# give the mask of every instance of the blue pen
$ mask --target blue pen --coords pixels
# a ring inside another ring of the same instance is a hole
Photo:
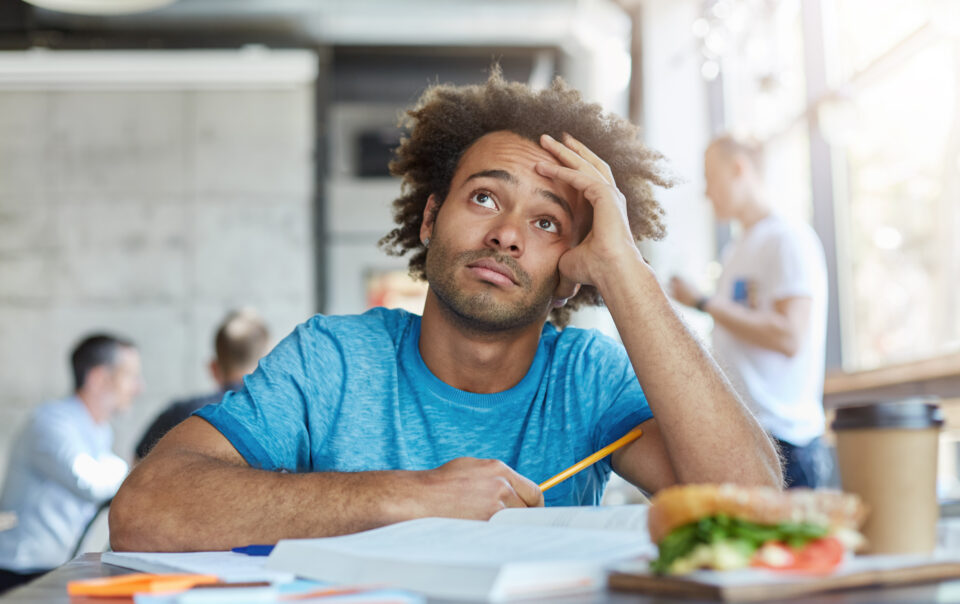
[[[232,548],[231,552],[239,553],[251,556],[268,556],[272,551],[275,545],[247,545],[249,546]]]

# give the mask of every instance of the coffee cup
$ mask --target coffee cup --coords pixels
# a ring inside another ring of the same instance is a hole
[[[939,511],[936,487],[939,434],[944,422],[940,407],[929,399],[908,399],[904,400],[845,406],[838,409],[832,427],[836,434],[838,463],[843,490],[859,495],[868,506],[869,512],[862,531],[867,540],[865,553],[930,553],[936,546]]]

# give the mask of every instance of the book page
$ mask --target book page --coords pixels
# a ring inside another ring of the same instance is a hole
[[[621,530],[647,532],[647,514],[649,505],[622,505],[620,506],[563,506],[540,508],[511,508],[500,511],[491,518],[489,522],[500,524],[566,527],[601,530]]]
[[[635,533],[540,526],[529,526],[445,518],[424,518],[400,523],[352,535],[320,539],[292,540],[306,547],[342,555],[382,560],[411,561],[442,565],[459,564],[496,567],[512,562],[575,560],[589,560],[596,563],[627,558],[646,553],[645,543]],[[270,558],[275,559],[286,542],[282,541]],[[267,568],[278,568],[269,563]]]
[[[247,581],[261,581],[284,582],[294,580],[294,574],[265,569],[267,558],[263,556],[250,556],[229,551],[213,551],[211,552],[164,553],[125,552],[104,552],[101,556],[101,562],[143,572],[158,573],[194,573],[215,575],[228,582]]]

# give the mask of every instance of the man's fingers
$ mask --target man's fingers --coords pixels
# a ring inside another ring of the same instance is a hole
[[[610,166],[585,145],[577,139],[568,133],[564,133],[563,140],[564,144],[572,149],[579,155],[592,165],[604,178],[610,185],[615,185],[615,181]]]
[[[577,170],[583,170],[605,181],[606,177],[591,163],[571,148],[548,135],[545,134],[541,136],[541,146],[551,153],[567,166]]]
[[[538,485],[532,481],[516,472],[511,470],[508,478],[513,489],[522,500],[526,507],[537,507],[543,505],[543,495]]]
[[[599,179],[591,177],[581,171],[545,162],[540,162],[536,164],[536,170],[541,174],[549,178],[560,180],[568,184],[579,191],[583,192],[593,185],[597,185],[601,183]],[[595,201],[588,199],[592,204]]]

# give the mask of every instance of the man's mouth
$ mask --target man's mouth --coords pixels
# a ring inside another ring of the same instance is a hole
[[[503,286],[520,285],[510,269],[490,258],[485,258],[466,265],[468,269],[481,279]]]

